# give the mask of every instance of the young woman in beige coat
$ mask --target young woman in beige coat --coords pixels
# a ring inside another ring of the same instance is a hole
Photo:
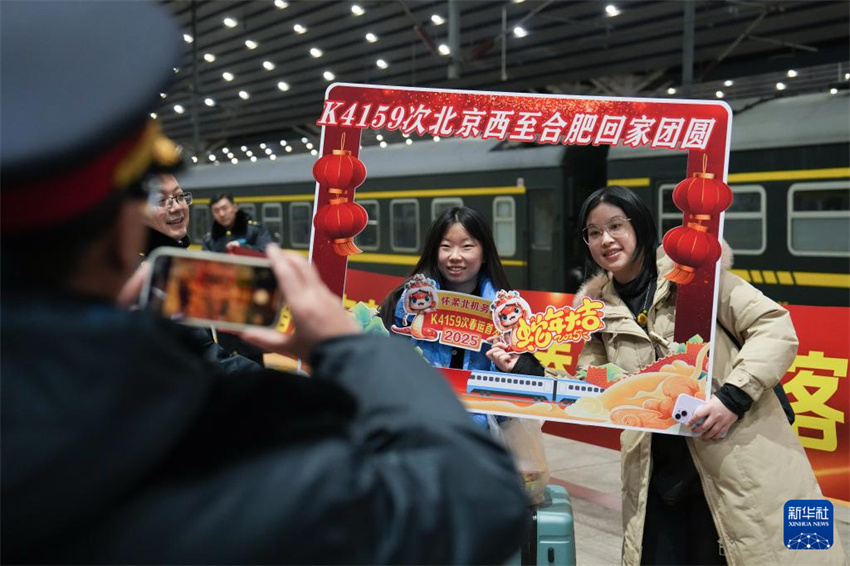
[[[624,537],[623,564],[727,564],[738,565],[787,564],[844,564],[846,560],[837,532],[831,550],[788,550],[783,541],[784,503],[791,499],[823,499],[807,458],[773,390],[796,356],[798,341],[788,312],[729,271],[726,265],[720,275],[712,398],[693,419],[705,416],[705,423],[693,429],[700,437],[690,438],[626,430],[621,435]],[[580,354],[579,367],[613,363],[631,373],[667,354],[673,339],[677,286],[663,277],[674,265],[658,245],[652,213],[640,199],[624,187],[605,187],[587,198],[579,215],[586,247],[587,273],[593,274],[576,297],[587,295],[604,300],[606,329],[594,335]],[[504,372],[511,361],[495,348],[490,355]]]

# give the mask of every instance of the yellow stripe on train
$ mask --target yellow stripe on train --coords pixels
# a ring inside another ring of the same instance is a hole
[[[839,288],[850,289],[850,274],[809,272],[760,270],[732,269],[731,271],[746,281],[757,284],[788,285]]]

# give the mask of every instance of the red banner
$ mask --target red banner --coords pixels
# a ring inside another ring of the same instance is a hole
[[[850,307],[813,307],[788,305],[800,342],[797,358],[782,381],[796,415],[794,427],[807,453],[824,495],[830,498],[850,503],[850,423],[846,420],[850,406],[850,386],[848,382],[848,361],[850,357]],[[348,269],[345,303],[348,307],[360,301],[375,309],[387,294],[402,282],[402,278]],[[544,431],[560,436],[619,450],[619,430],[550,421],[544,426]],[[544,365],[574,374],[582,343],[553,343],[550,349],[535,354]],[[535,313],[544,311],[548,305],[567,306],[572,304],[574,295],[533,291],[520,291]]]

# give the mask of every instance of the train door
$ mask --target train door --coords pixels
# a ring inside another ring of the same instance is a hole
[[[562,257],[562,236],[560,228],[560,216],[554,190],[549,188],[528,188],[526,193],[527,201],[527,224],[528,230],[526,240],[528,244],[528,275],[530,289],[561,292],[564,279],[564,264],[556,259]]]

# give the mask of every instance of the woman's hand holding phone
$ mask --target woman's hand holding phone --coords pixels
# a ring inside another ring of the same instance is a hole
[[[289,308],[296,331],[288,335],[269,328],[251,329],[235,333],[244,340],[264,350],[307,359],[314,347],[327,339],[360,332],[360,327],[352,317],[343,308],[341,299],[330,291],[321,279],[317,270],[302,256],[294,252],[282,251],[276,244],[271,244],[265,248],[285,303]]]

